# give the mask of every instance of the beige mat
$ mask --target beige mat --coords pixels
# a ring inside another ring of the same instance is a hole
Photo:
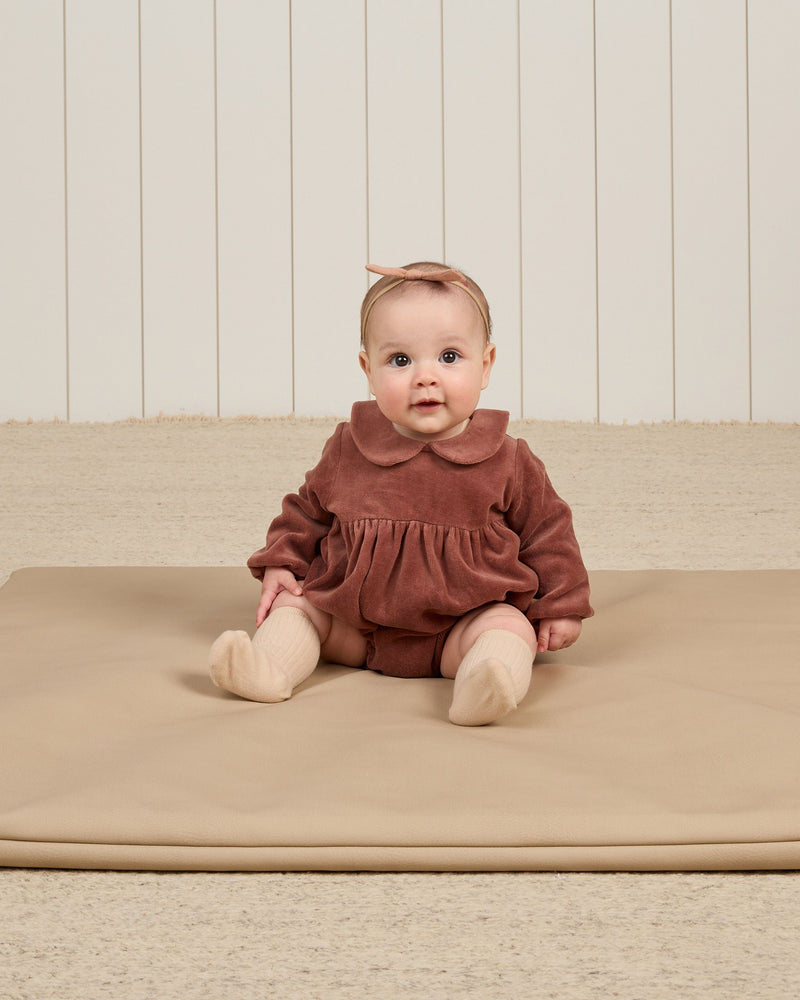
[[[274,706],[250,704],[216,690],[205,677],[206,648],[220,629],[249,626],[258,589],[245,570],[225,568],[64,568],[18,570],[0,592],[0,863],[7,866],[179,870],[670,870],[800,868],[800,571],[605,571],[592,574],[595,617],[575,648],[538,659],[532,689],[520,710],[499,725],[475,729],[454,728],[446,719],[452,683],[441,679],[405,680],[323,665],[289,702]]]

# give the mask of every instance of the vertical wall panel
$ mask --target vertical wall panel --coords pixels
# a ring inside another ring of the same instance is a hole
[[[365,24],[363,0],[340,0],[335,4],[322,5],[312,0],[294,0],[292,8],[293,70],[294,287],[296,410],[309,415],[347,415],[355,398],[366,398],[366,383],[358,365],[359,307],[368,286],[365,266],[367,249]]]
[[[67,418],[66,338],[63,43],[62,5],[43,0],[4,4],[0,5],[0,128],[3,152],[0,158],[0,419],[44,419]]]
[[[670,94],[670,45],[669,0],[641,3],[636,0],[598,0],[596,9],[598,207],[599,419],[612,422],[669,419],[673,418]]]
[[[66,10],[67,163],[70,417],[74,420],[113,420],[142,415],[140,232],[138,0],[121,0],[112,6],[103,0],[69,0]]]
[[[522,303],[524,415],[529,418],[592,421],[597,415],[595,161],[593,32],[593,0],[544,0],[540,3],[520,5],[522,236]]]
[[[439,4],[424,0],[410,0],[402,5],[381,0],[367,0],[369,217],[369,251],[372,262],[392,267],[423,259],[441,260],[443,253],[443,211],[441,17]]]
[[[747,179],[747,85],[745,0],[673,0],[673,83],[675,271],[675,378],[676,418],[692,420],[723,419],[746,420],[750,419]]]
[[[142,68],[142,116],[144,391],[146,416],[167,413],[215,414],[217,410],[217,363],[214,129],[214,33],[213,0],[141,0]]]
[[[749,7],[749,44],[751,211],[752,366],[752,399],[754,420],[800,421],[800,183],[800,6],[793,0],[751,0]]]
[[[289,0],[265,4],[259,0],[217,0],[218,203],[219,207],[219,375],[221,416],[244,414],[281,415],[293,410],[292,355],[290,40]]]
[[[489,387],[483,394],[482,405],[510,410],[513,418],[521,414],[519,133],[519,96],[517,10],[516,0],[500,0],[490,5],[478,0],[444,0],[443,37],[445,148],[445,253],[449,264],[465,269],[482,287],[491,306],[498,357]]]

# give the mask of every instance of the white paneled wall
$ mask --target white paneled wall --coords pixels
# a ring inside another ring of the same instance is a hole
[[[598,414],[597,290],[594,19],[593,0],[548,0],[520,6],[521,243],[521,292],[523,327],[523,405],[525,414],[540,414],[552,419],[595,420]]]
[[[800,219],[800,89],[800,4],[792,0],[750,1],[749,17],[750,257],[751,306],[752,406],[754,419],[800,419]]]
[[[577,420],[800,420],[800,3],[793,0],[276,0],[0,0],[0,419],[110,420],[164,414],[344,415],[367,390],[357,364],[358,308],[368,285],[365,262],[395,265],[430,257],[464,268],[482,284],[492,305],[499,362],[483,402],[525,417]]]
[[[222,416],[245,414],[284,414],[293,411],[292,264],[292,170],[290,13],[288,3],[265,3],[261,0],[217,3],[217,159],[219,315],[219,411]]]
[[[749,376],[747,67],[746,13],[744,5],[718,0],[698,4],[691,0],[673,0],[673,206],[675,334],[675,415],[685,419],[747,419],[750,411]]]
[[[598,270],[598,377],[600,412],[611,421],[670,418],[673,414],[673,343],[670,102],[670,0],[624,0],[602,4],[596,25],[597,242]]]
[[[327,5],[314,0],[292,0],[292,78],[294,350],[295,411],[302,414],[348,413],[353,398],[364,395],[363,377],[357,364],[358,338],[358,307],[368,284],[363,266],[367,256],[367,177],[365,11],[363,0],[341,0]],[[268,373],[264,391],[268,392],[271,379]],[[285,337],[289,331],[271,331]]]
[[[70,100],[65,164],[69,196],[67,206],[69,343],[58,352],[66,357],[70,416],[75,420],[90,420],[104,414],[141,412],[142,400],[142,349],[138,51],[138,19],[135,5],[103,5],[77,0],[71,6],[65,32],[66,73],[65,90]],[[59,333],[63,346],[63,326]]]
[[[519,175],[519,92],[517,0],[443,0],[443,110],[445,258],[473,274],[489,300],[498,348],[498,357],[490,385],[483,395],[483,404],[521,412],[520,208]]]
[[[67,322],[64,103],[64,35],[61,5],[46,2],[12,3],[2,0],[0,7],[0,138],[3,147],[0,157],[0,420],[16,417],[65,417],[68,411],[67,386]]]

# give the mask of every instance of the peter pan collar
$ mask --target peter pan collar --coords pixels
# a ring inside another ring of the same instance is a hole
[[[464,431],[455,437],[439,441],[425,442],[405,437],[397,432],[390,421],[382,414],[375,401],[356,402],[352,408],[350,426],[352,437],[360,452],[372,463],[383,466],[392,466],[409,460],[426,449],[451,462],[464,465],[478,464],[496,454],[504,441],[509,419],[509,412],[489,409],[476,410]]]

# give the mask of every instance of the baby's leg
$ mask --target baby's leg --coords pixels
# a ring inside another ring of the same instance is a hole
[[[314,607],[304,598],[282,592],[276,599],[267,618],[251,639],[245,631],[229,631],[222,634],[212,646],[209,658],[211,677],[216,685],[249,700],[272,703],[289,699],[294,688],[309,676],[317,666],[321,653],[329,659],[349,665],[363,664],[366,651],[365,639],[356,630]]]
[[[449,715],[451,723],[468,726],[484,725],[498,720],[516,708],[528,690],[536,647],[535,631],[523,614],[508,604],[493,604],[477,610],[460,621],[449,635],[443,651],[441,670],[443,676],[455,678],[453,700]]]

